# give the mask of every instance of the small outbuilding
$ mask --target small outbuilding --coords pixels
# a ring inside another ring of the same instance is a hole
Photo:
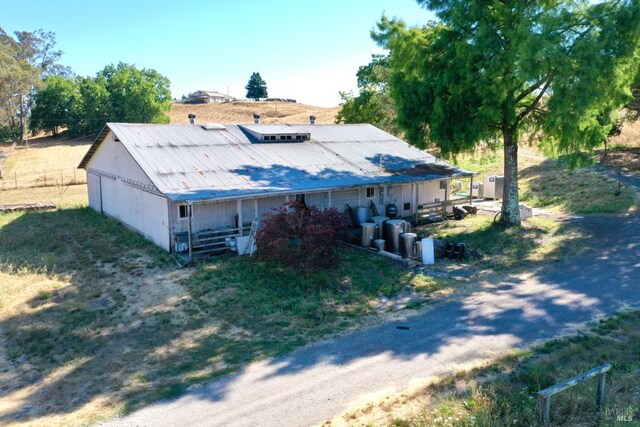
[[[347,206],[370,206],[372,202],[383,212],[386,205],[395,204],[400,217],[415,219],[433,214],[433,207],[451,208],[450,179],[473,176],[473,172],[459,169],[371,125],[365,124],[339,125],[300,124],[296,125],[240,124],[179,125],[107,123],[78,166],[87,171],[89,204],[93,209],[120,221],[167,251],[185,253],[210,252],[224,247],[226,239],[246,235],[253,220],[291,200],[299,200],[322,210],[333,206],[344,212]]]

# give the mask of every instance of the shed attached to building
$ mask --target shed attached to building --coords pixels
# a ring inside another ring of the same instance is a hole
[[[301,200],[322,210],[331,207],[344,211],[347,206],[368,206],[373,202],[383,210],[387,204],[396,204],[401,217],[415,218],[422,207],[446,202],[449,198],[449,181],[455,177],[472,176],[472,172],[461,170],[371,125],[267,125],[263,124],[195,125],[134,124],[108,123],[85,155],[79,166],[87,171],[89,204],[95,210],[121,221],[167,251],[185,252],[210,251],[222,246],[226,237],[244,235],[253,220],[290,200]]]

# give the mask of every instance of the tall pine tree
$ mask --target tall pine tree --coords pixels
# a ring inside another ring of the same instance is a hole
[[[268,96],[267,87],[266,83],[258,72],[254,72],[251,76],[245,88],[247,90],[246,97],[250,99],[257,101],[261,98],[267,98]]]

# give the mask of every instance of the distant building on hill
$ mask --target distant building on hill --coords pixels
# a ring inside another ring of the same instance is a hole
[[[234,101],[236,99],[227,95],[219,92],[213,91],[198,90],[190,94],[184,102],[189,104],[210,103],[217,103]]]

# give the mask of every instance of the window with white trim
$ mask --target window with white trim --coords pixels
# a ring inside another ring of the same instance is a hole
[[[366,190],[366,198],[375,198],[375,187],[367,187]]]
[[[185,204],[181,204],[183,205],[178,205],[178,217],[181,219],[185,219],[189,217],[189,206]]]

